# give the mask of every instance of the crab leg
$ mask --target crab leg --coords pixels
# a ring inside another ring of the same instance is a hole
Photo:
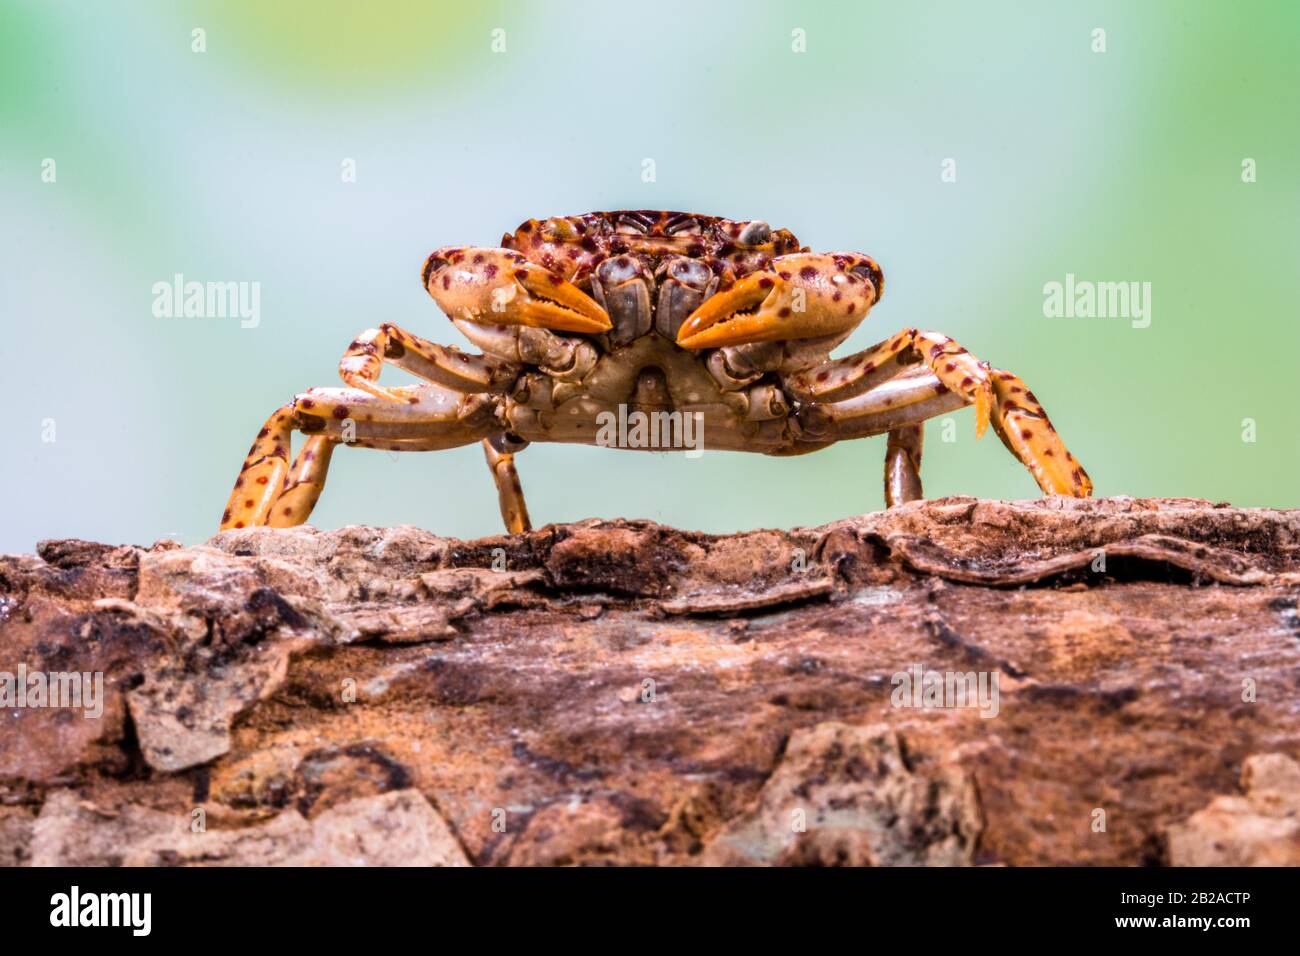
[[[924,433],[922,424],[918,423],[889,431],[885,465],[884,483],[886,508],[924,497],[919,473]]]
[[[889,378],[879,382],[862,358],[878,352],[881,346],[796,376],[804,381],[812,379],[813,389],[807,391],[796,385],[794,395],[854,395],[850,398],[802,405],[797,416],[802,428],[801,441],[827,439],[831,441],[889,431],[977,401],[970,393],[953,390],[936,374],[890,361]],[[1084,469],[1064,445],[1041,405],[1017,375],[980,365],[993,397],[990,421],[1003,443],[1032,474],[1043,493],[1088,497],[1093,486]],[[841,381],[835,384],[834,374],[822,381],[821,374],[832,366],[855,368],[856,381],[871,379],[871,386],[848,387]],[[836,384],[819,392],[818,386]],[[887,469],[892,467],[887,453]]]
[[[1073,454],[1067,449],[1042,406],[1020,378],[1010,372],[995,368],[990,370],[995,402],[995,410],[992,420],[993,427],[1005,446],[1030,470],[1039,486],[1045,493],[1089,497],[1093,488],[1091,480]]]
[[[835,403],[860,395],[912,367],[925,364],[947,388],[965,396],[976,408],[976,433],[981,436],[988,425],[992,402],[992,389],[987,365],[974,357],[955,341],[940,333],[909,328],[887,340],[857,354],[786,377],[782,382],[787,394],[798,401]]]
[[[503,435],[492,438],[484,439],[482,443],[489,468],[497,488],[501,513],[508,532],[513,534],[522,533],[531,530],[531,524],[519,477],[514,464],[514,452],[505,450],[507,446]],[[527,447],[525,443],[511,447]]]
[[[801,405],[793,415],[799,439],[793,453],[801,451],[800,445],[812,446],[808,450],[842,440],[881,434],[916,425],[930,418],[963,407],[968,400],[946,387],[934,374],[924,369],[913,369],[861,395],[838,402]]]
[[[518,376],[518,367],[482,356],[471,355],[453,347],[438,345],[387,322],[377,328],[366,330],[351,343],[340,362],[339,373],[345,384],[390,401],[403,401],[393,390],[377,384],[383,365],[387,363],[431,382],[463,392],[499,391],[507,387]]]
[[[290,527],[303,524],[310,515],[323,490],[330,461],[338,441],[327,436],[310,436],[296,458],[286,480],[284,489],[275,502],[267,523],[273,527]]]
[[[397,387],[391,390],[398,402],[377,398],[362,390],[345,388],[311,388],[272,414],[256,437],[238,477],[222,519],[220,530],[270,524],[281,528],[305,522],[324,484],[332,447],[340,442],[396,450],[432,450],[462,446],[500,433],[495,397],[482,394],[466,395],[436,384]],[[310,438],[291,469],[289,457],[293,430],[307,434]]]
[[[258,434],[250,448],[221,519],[220,530],[265,524],[275,502],[283,491],[290,468],[289,457],[292,433],[297,419],[293,402],[282,407],[270,416]]]
[[[1089,478],[1059,437],[1043,409],[1019,377],[981,362],[950,338],[939,333],[906,329],[884,342],[857,354],[784,378],[783,386],[794,400],[836,403],[866,394],[913,366],[927,365],[945,385],[975,405],[977,436],[989,420],[1005,445],[1027,467],[1044,493],[1087,497],[1093,489]]]

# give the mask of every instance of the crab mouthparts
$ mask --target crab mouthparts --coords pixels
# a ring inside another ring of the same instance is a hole
[[[767,274],[751,274],[733,284],[729,289],[719,291],[703,302],[683,323],[678,332],[677,343],[680,347],[691,349],[739,344],[761,340],[765,337],[779,337],[770,318],[759,316],[761,306],[775,291],[780,279]]]

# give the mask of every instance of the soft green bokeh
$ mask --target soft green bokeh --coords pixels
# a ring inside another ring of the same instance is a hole
[[[469,3],[89,4],[2,0],[0,10],[0,370],[7,415],[0,550],[28,550],[42,536],[144,542],[169,534],[191,543],[212,533],[249,440],[270,410],[307,385],[334,384],[338,356],[356,333],[385,319],[441,341],[464,344],[418,285],[418,269],[430,249],[451,242],[492,243],[527,216],[656,206],[770,220],[819,250],[858,249],[876,256],[888,275],[886,298],[845,347],[864,347],[905,325],[933,326],[1029,381],[1104,495],[1193,495],[1245,505],[1299,506],[1295,361],[1300,353],[1300,7],[1290,2],[1147,2],[1139,4]],[[638,515],[712,531],[818,522],[881,506],[882,439],[865,439],[794,460],[716,453],[701,458],[534,444],[519,460],[535,521]],[[341,450],[313,523],[410,523],[465,537],[498,530],[495,496],[478,447],[417,456]],[[931,425],[924,472],[929,495],[1036,496],[1034,482],[991,436],[977,442],[966,410],[951,444]],[[180,272],[190,279],[261,283],[261,326],[242,330],[234,319],[154,319],[151,286]],[[1071,272],[1083,280],[1152,282],[1152,324],[1143,330],[1122,319],[1045,319],[1042,286]],[[191,52],[192,28],[206,29],[207,52]],[[356,159],[358,182],[341,182],[341,163]],[[1242,183],[1244,158],[1257,161],[1258,182]],[[957,182],[941,182],[940,164],[957,160]],[[44,158],[57,161],[57,182],[41,182]],[[807,53],[791,51],[793,29],[806,30]],[[1095,27],[1106,29],[1106,53],[1090,50]],[[657,182],[641,181],[645,158],[656,161]],[[43,420],[55,420],[56,442],[42,442]],[[490,49],[496,28],[505,31],[506,53]],[[1243,420],[1253,419],[1258,440],[1243,442]]]

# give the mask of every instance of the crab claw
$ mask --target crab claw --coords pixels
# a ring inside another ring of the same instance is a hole
[[[427,291],[450,317],[488,324],[530,326],[552,330],[585,333],[602,333],[612,328],[607,312],[589,296],[556,274],[516,253],[503,249],[463,247],[448,247],[435,251],[426,261],[423,275]]]
[[[797,253],[774,258],[764,271],[753,272],[707,299],[680,326],[676,344],[688,349],[711,348],[760,342],[820,337],[847,331],[858,324],[878,298],[882,284],[880,268],[868,257],[857,254],[821,254]]]

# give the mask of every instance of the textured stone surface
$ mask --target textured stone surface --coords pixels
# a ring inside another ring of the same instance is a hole
[[[1248,758],[1243,768],[1241,785],[1245,795],[1216,797],[1205,809],[1194,814],[1184,823],[1171,828],[1169,838],[1171,859],[1176,865],[1197,866],[1300,866],[1300,764],[1284,754],[1262,754]]]
[[[400,866],[466,866],[469,862],[444,821],[417,791],[403,790],[350,801],[308,820],[295,810],[286,810],[264,823],[207,831],[205,815],[186,818],[133,803],[109,812],[66,791],[52,793],[32,827],[31,863],[36,866],[173,865]]]
[[[0,710],[0,863],[459,863],[507,865],[580,863],[941,865],[1295,862],[1296,775],[1285,769],[1300,751],[1300,512],[1234,509],[1189,499],[1003,502],[957,498],[910,505],[821,527],[712,537],[637,521],[589,522],[466,542],[407,527],[230,531],[194,548],[43,541],[36,556],[0,557],[0,671],[102,672],[105,698],[97,720],[63,708]],[[918,668],[997,682],[996,707],[930,707],[895,686]]]

